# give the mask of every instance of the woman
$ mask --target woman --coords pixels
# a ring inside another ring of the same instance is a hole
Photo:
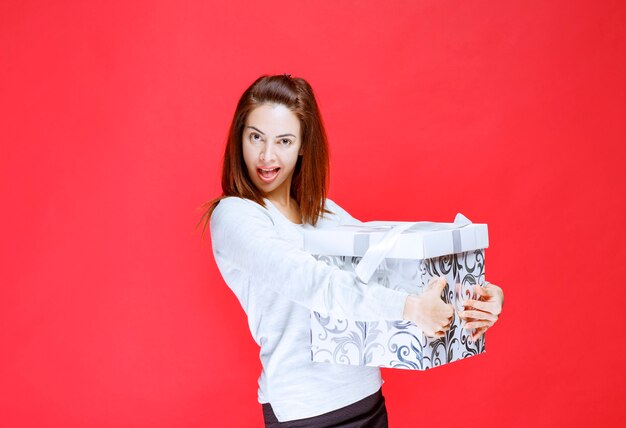
[[[303,229],[359,223],[338,205],[326,197],[329,162],[326,136],[312,88],[305,80],[286,75],[260,77],[244,92],[237,106],[228,136],[223,165],[222,183],[223,195],[210,203],[203,218],[205,229],[209,219],[215,260],[225,281],[237,296],[247,316],[252,335],[259,346],[262,365],[258,394],[267,427],[314,426],[387,426],[387,414],[381,390],[382,380],[378,368],[311,363],[309,327],[311,309],[358,320],[401,319],[414,321],[428,336],[442,336],[450,325],[454,309],[440,298],[446,279],[433,280],[428,291],[416,296],[376,285],[359,283],[354,274],[325,264],[303,251]],[[499,287],[489,284],[481,293],[481,301],[468,300],[466,310],[459,314],[467,320],[467,328],[476,328],[475,339],[498,319],[504,296]]]

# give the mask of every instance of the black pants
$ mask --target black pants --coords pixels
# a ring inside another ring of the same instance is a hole
[[[359,401],[345,407],[320,415],[308,418],[282,422],[278,421],[269,403],[263,404],[263,414],[266,428],[296,428],[313,427],[317,428],[328,427],[357,428],[388,428],[388,421],[384,398],[380,389],[377,392]]]

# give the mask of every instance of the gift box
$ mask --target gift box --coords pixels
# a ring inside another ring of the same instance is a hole
[[[413,322],[400,320],[362,321],[336,318],[327,314],[311,312],[311,355],[314,362],[425,370],[485,352],[485,335],[475,341],[470,340],[472,332],[463,329],[465,322],[458,317],[457,311],[463,310],[466,299],[475,298],[474,284],[484,285],[485,266],[484,249],[488,247],[488,232],[486,224],[474,224],[461,214],[457,214],[454,223],[416,222],[374,222],[305,231],[305,249],[318,259],[345,270],[354,271],[363,283],[373,283],[419,295],[434,276],[446,276],[447,284],[441,295],[444,302],[452,304],[455,311],[450,328],[442,338],[428,338]]]

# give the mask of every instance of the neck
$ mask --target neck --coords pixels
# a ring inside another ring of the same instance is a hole
[[[292,208],[293,206],[297,206],[297,204],[295,200],[291,198],[292,197],[288,194],[284,194],[286,195],[271,195],[267,197],[273,204],[282,206],[283,207],[288,208]]]

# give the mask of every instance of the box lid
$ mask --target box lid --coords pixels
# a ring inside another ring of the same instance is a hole
[[[488,247],[488,230],[486,224],[473,224],[461,214],[458,213],[454,223],[423,222],[403,222],[383,221],[367,222],[356,225],[345,225],[319,229],[304,229],[304,250],[316,255],[342,256],[364,256],[371,247],[382,244],[395,234],[391,247],[385,251],[385,257],[392,258],[415,259],[425,259],[444,255],[469,251]]]

